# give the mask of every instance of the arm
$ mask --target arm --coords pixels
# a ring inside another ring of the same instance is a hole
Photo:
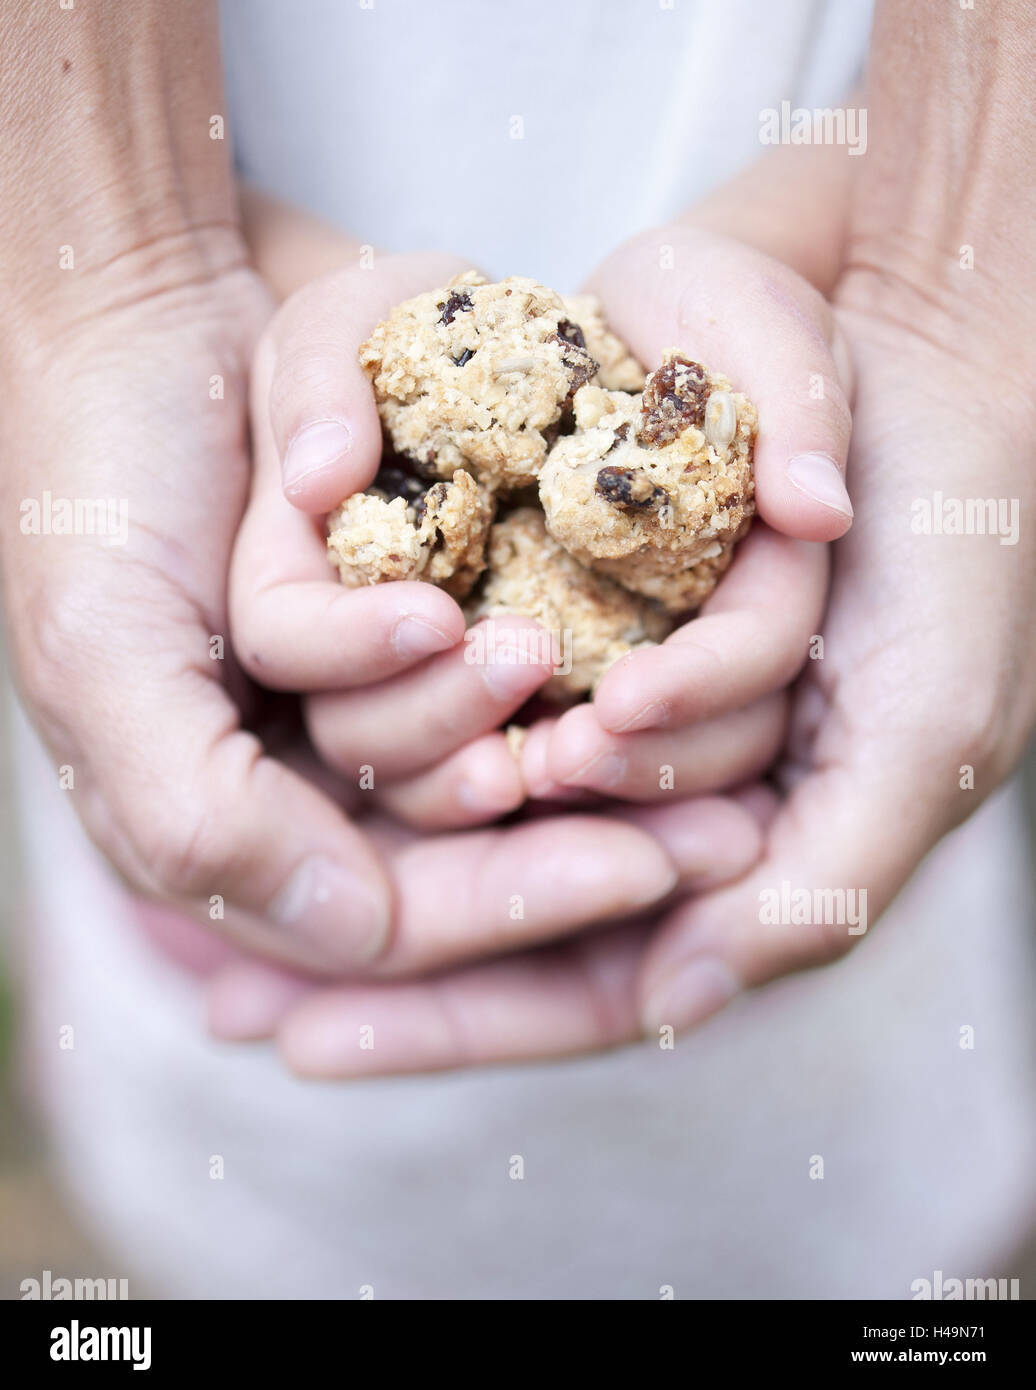
[[[145,0],[130,7],[103,0],[83,12],[10,0],[0,14],[4,101],[0,169],[6,204],[0,224],[0,302],[4,311],[4,342],[9,345],[14,326],[67,324],[141,296],[217,276],[245,263],[245,252],[238,226],[227,139],[210,139],[210,119],[224,112],[216,4],[171,5]]]

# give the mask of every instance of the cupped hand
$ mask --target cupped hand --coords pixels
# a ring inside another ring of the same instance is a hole
[[[960,290],[923,288],[867,268],[848,273],[837,290],[838,314],[855,359],[857,381],[851,466],[856,517],[853,529],[836,547],[832,593],[822,646],[796,691],[784,779],[789,792],[771,826],[762,860],[743,883],[675,910],[649,950],[637,986],[644,1022],[688,1027],[712,1013],[742,988],[837,958],[863,937],[937,839],[972,812],[1016,765],[1036,721],[1036,543],[1030,521],[1036,493],[1031,467],[1036,421],[1032,398],[1032,334],[1023,300],[1012,333],[998,325],[999,314],[972,320]]]
[[[423,582],[398,582],[349,590],[341,585],[327,558],[322,515],[371,482],[380,464],[383,438],[370,384],[357,362],[359,345],[396,304],[465,270],[465,262],[440,254],[377,257],[369,267],[357,263],[305,286],[285,302],[264,335],[257,352],[252,389],[255,472],[251,496],[235,549],[231,578],[231,625],[238,656],[251,677],[267,686],[311,693],[306,714],[312,739],[330,766],[407,822],[424,829],[460,828],[490,821],[517,808],[526,796],[520,771],[499,727],[552,675],[541,641],[529,640],[537,625],[522,619],[500,619],[485,649],[503,656],[497,661],[470,661],[462,610],[443,590]],[[503,660],[513,648],[525,659]]]
[[[116,264],[90,285],[69,289],[67,312],[54,322],[4,324],[2,359],[5,399],[2,426],[5,603],[16,680],[77,812],[103,851],[136,889],[187,906],[216,932],[284,959],[315,968],[344,965],[377,949],[389,930],[392,891],[379,858],[333,804],[272,758],[241,725],[249,693],[229,645],[225,598],[230,551],[248,487],[246,374],[256,340],[273,307],[236,241],[226,233],[201,265],[162,246],[149,249],[147,274]],[[46,499],[72,517],[70,532],[46,522],[41,506]],[[117,526],[107,537],[86,521],[91,511]]]
[[[819,293],[789,267],[739,242],[683,225],[643,233],[608,258],[590,280],[611,325],[650,369],[670,347],[723,373],[757,405],[760,421],[755,457],[757,520],[712,597],[660,646],[632,653],[604,674],[592,702],[538,727],[527,741],[522,762],[527,784],[541,797],[577,788],[635,801],[654,801],[734,785],[768,766],[782,743],[785,709],[783,691],[805,663],[823,611],[827,581],[826,542],[845,534],[853,513],[843,481],[850,433],[850,366],[831,308]]]
[[[238,959],[217,969],[208,987],[210,1027],[217,1038],[237,1042],[275,1038],[286,1064],[299,1075],[326,1079],[408,1073],[529,1060],[605,1048],[634,1040],[639,1034],[635,986],[639,962],[658,907],[618,909],[615,884],[627,877],[611,859],[624,848],[616,837],[621,825],[652,837],[678,871],[674,892],[705,892],[744,874],[757,857],[774,797],[760,785],[726,797],[693,798],[657,807],[627,807],[614,814],[535,818],[506,830],[482,830],[454,836],[420,837],[375,815],[363,824],[384,852],[400,885],[401,951],[347,981],[326,984],[254,959]],[[426,940],[432,920],[438,962],[454,963],[416,979],[412,949]],[[602,911],[602,890],[608,885],[613,925],[568,936],[571,925]],[[495,946],[513,949],[488,960],[474,956]],[[566,923],[566,940],[556,940],[560,924]]]
[[[426,850],[437,878],[433,895],[421,893],[420,879],[395,880],[374,843],[352,823],[335,797],[270,753],[245,726],[257,696],[236,664],[227,634],[226,590],[231,548],[248,488],[246,376],[256,341],[271,308],[264,290],[231,246],[218,273],[207,264],[184,275],[182,259],[150,251],[151,272],[138,280],[114,266],[104,274],[102,303],[70,295],[59,323],[4,324],[0,347],[5,403],[0,431],[4,589],[11,653],[22,696],[53,757],[55,773],[94,840],[137,891],[180,907],[222,938],[309,971],[342,973],[388,958],[426,968],[467,951],[473,955],[625,914],[669,895],[680,872],[658,839],[631,824],[542,826],[511,841],[501,832],[491,848],[459,838]],[[484,913],[479,899],[450,904],[443,885],[467,883],[477,868],[479,892],[500,904],[500,914]],[[576,898],[549,889],[559,859],[575,866]],[[512,893],[524,894],[535,907],[503,934]],[[450,936],[443,915],[485,924],[462,941]],[[101,515],[114,534],[97,535]]]

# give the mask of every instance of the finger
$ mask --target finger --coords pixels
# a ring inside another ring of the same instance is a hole
[[[834,961],[861,940],[945,827],[924,812],[917,758],[905,747],[847,765],[835,765],[809,774],[792,792],[772,823],[763,860],[741,883],[674,910],[646,953],[637,987],[643,1027],[653,1029],[663,1021],[680,1030],[694,1026],[721,1008],[742,989],[756,986],[785,973]]]
[[[678,888],[702,891],[742,875],[758,859],[762,844],[763,806],[768,806],[773,796],[756,785],[739,792],[737,799],[708,797],[659,808],[613,807],[612,817],[635,825],[660,843],[678,872]],[[272,1037],[282,1019],[303,996],[312,993],[315,985],[301,976],[259,962],[239,961],[227,966],[214,977],[208,994],[210,1027],[215,1035],[231,1042]]]
[[[674,632],[662,645],[634,652],[607,670],[594,693],[593,707],[603,728],[617,733],[676,727],[738,708],[790,683],[806,661],[822,615],[829,566],[825,547],[784,537],[758,525],[738,548],[733,565],[699,615]]]
[[[292,1006],[314,990],[314,979],[259,960],[240,958],[212,976],[206,992],[206,1006],[209,1031],[218,1039],[230,1042],[260,1041],[272,1037],[280,1021]]]
[[[243,577],[249,560],[240,550],[234,564],[231,637],[242,665],[252,678],[268,688],[295,691],[334,691],[367,686],[394,678],[431,657],[459,646],[466,624],[458,605],[439,588],[419,582],[397,582],[360,589],[346,589],[333,579],[286,582],[258,589],[261,573],[253,570],[250,580]]]
[[[306,703],[306,720],[314,745],[329,764],[352,778],[366,767],[368,783],[377,787],[431,766],[476,737],[497,727],[529,698],[554,672],[554,661],[545,632],[530,620],[509,615],[477,624],[468,632],[464,647],[431,659],[422,669],[360,691],[311,697]]]
[[[519,763],[526,795],[529,799],[574,804],[594,804],[599,800],[594,792],[586,792],[573,788],[567,788],[554,781],[548,774],[548,761],[551,738],[558,722],[557,718],[539,719],[524,732],[519,755]]]
[[[328,513],[347,496],[367,486],[376,473],[381,453],[381,431],[370,383],[358,363],[358,349],[377,324],[396,304],[446,281],[469,267],[450,255],[389,256],[369,269],[359,265],[314,282],[289,300],[277,315],[268,334],[274,355],[267,408],[277,456],[281,463],[284,492],[294,505],[310,513]]]
[[[601,297],[612,327],[646,364],[658,363],[665,348],[675,348],[728,376],[757,406],[760,422],[754,460],[757,508],[762,519],[776,530],[804,540],[827,541],[841,536],[851,523],[852,509],[844,482],[851,423],[849,358],[826,300],[793,271],[750,247],[689,228],[669,227],[640,236],[603,263],[588,287]]]
[[[177,652],[157,641],[153,625],[136,641],[121,630],[131,654],[111,670],[97,708],[88,689],[81,697],[81,717],[93,736],[80,794],[107,850],[139,890],[189,910],[215,931],[242,945],[315,970],[342,970],[370,958],[386,945],[390,932],[392,891],[379,857],[333,802],[277,761],[265,755],[259,740],[239,729],[237,710],[209,673],[207,634],[196,632],[197,661],[183,657],[184,629],[176,629]],[[120,718],[111,720],[106,689],[120,690]],[[161,737],[137,738],[138,730],[161,730]]]
[[[632,990],[640,937],[635,929],[625,928],[562,947],[454,972],[430,982],[348,986],[316,992],[301,1000],[280,1025],[278,1043],[287,1065],[300,1076],[331,1079],[426,1072],[504,1062],[526,1062],[618,1045],[637,1036]]]
[[[754,785],[738,800],[728,796],[705,796],[689,798],[675,804],[652,806],[627,806],[617,803],[609,807],[608,815],[637,826],[658,840],[678,870],[680,891],[703,892],[739,878],[760,859],[764,841],[763,803]]]
[[[548,818],[496,829],[417,839],[400,850],[391,863],[398,898],[395,931],[389,948],[370,968],[378,978],[439,969],[485,955],[515,951],[595,924],[628,916],[666,898],[678,884],[677,870],[657,841],[639,828],[600,817],[573,814],[565,818]]]
[[[578,706],[561,717],[552,733],[548,753],[548,777],[564,786],[583,788],[635,801],[671,799],[734,786],[759,774],[772,762],[780,748],[785,726],[786,697],[778,692],[744,708],[683,729],[650,730],[642,733],[614,734],[602,729],[592,706]]]
[[[486,823],[517,809],[524,802],[525,792],[519,766],[503,735],[497,732],[478,737],[426,771],[372,792],[381,808],[411,826],[427,831],[457,829]]]
[[[269,344],[257,356],[252,386],[254,474],[250,499],[235,542],[229,585],[231,631],[236,653],[251,678],[271,688],[298,690],[338,689],[384,680],[437,653],[448,650],[460,641],[466,623],[456,602],[435,586],[413,582],[394,583],[357,589],[344,589],[329,564],[323,526],[291,505],[282,492],[279,456],[265,405],[275,362]]]

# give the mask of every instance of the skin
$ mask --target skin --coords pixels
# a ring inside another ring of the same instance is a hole
[[[456,940],[445,940],[457,910],[446,893],[416,898],[400,880],[387,846],[349,819],[347,802],[298,759],[272,752],[268,700],[249,683],[228,639],[227,585],[232,542],[246,504],[249,481],[247,375],[274,300],[252,267],[239,225],[225,142],[208,138],[210,113],[222,110],[216,6],[97,3],[85,15],[13,0],[0,15],[2,50],[9,57],[0,168],[9,191],[0,225],[0,360],[5,396],[0,424],[2,560],[9,647],[18,688],[90,835],[133,889],[190,914],[218,939],[307,971],[337,973],[384,959],[426,970],[459,956]],[[576,879],[594,893],[535,910],[509,929],[508,945],[619,918],[666,899],[687,876],[657,836],[619,818],[607,827],[574,818],[526,830],[439,841],[436,864],[444,883],[462,883],[477,860],[485,897],[505,906],[530,876],[530,851],[568,856]],[[33,535],[22,528],[23,504],[46,491],[56,498],[116,498],[129,505],[126,544],[108,547],[90,535]],[[744,834],[740,870],[760,846],[754,819],[735,806]],[[464,950],[496,949],[495,920],[487,916]],[[414,659],[391,654],[384,678]]]
[[[211,159],[195,182],[172,157],[151,198],[105,205],[110,177],[53,164],[62,140],[41,140],[51,164],[5,220],[13,254],[5,263],[4,366],[11,384],[1,443],[14,465],[11,497],[31,496],[50,467],[54,493],[127,496],[156,543],[138,534],[121,559],[71,564],[68,537],[5,552],[13,642],[23,688],[59,760],[78,766],[90,830],[134,881],[203,910],[214,888],[234,906],[222,930],[252,946],[311,964],[370,962],[370,925],[383,933],[395,848],[355,837],[337,806],[242,732],[230,665],[215,680],[200,653],[223,624],[221,564],[244,500],[244,367],[269,307],[264,290],[244,268],[232,217],[211,190]],[[1002,557],[965,558],[965,543],[932,565],[932,581],[906,594],[893,576],[916,565],[888,523],[889,507],[947,478],[974,491],[971,434],[988,438],[982,493],[1025,494],[1013,462],[1033,428],[1023,384],[1031,378],[1032,315],[1017,229],[1032,223],[1023,188],[1008,217],[990,191],[1018,184],[1024,61],[1014,10],[998,35],[1016,84],[1004,91],[1000,63],[962,61],[926,4],[904,66],[901,31],[880,7],[871,103],[875,175],[853,214],[836,302],[860,379],[853,460],[859,517],[869,487],[867,535],[838,551],[829,631],[846,654],[797,693],[786,767],[796,788],[769,828],[764,875],[868,884],[875,913],[948,823],[943,780],[952,759],[970,753],[982,794],[1010,769],[1032,723],[1031,620],[1032,544],[1023,542],[1010,557],[1019,603],[989,619],[1004,576]],[[606,915],[634,919],[565,946],[440,972],[433,985],[364,982],[276,997],[256,1033],[277,1031],[289,1063],[308,1075],[356,1074],[355,1021],[372,1010],[400,1047],[380,1049],[378,1066],[397,1071],[557,1053],[618,1043],[663,1016],[679,1027],[699,1021],[743,985],[833,956],[846,945],[814,931],[759,929],[757,878],[673,910],[661,931],[635,917],[638,895],[624,875]],[[267,924],[299,849],[326,838],[329,860],[349,864],[350,890],[296,933]],[[991,264],[964,297],[917,248],[967,240],[960,228],[931,233],[962,159],[976,198],[967,211],[969,240],[992,248]],[[46,246],[57,214],[72,205],[87,210],[81,244],[95,251],[72,295],[55,293],[53,272],[19,261],[19,248]],[[642,819],[615,828],[629,837],[615,861],[645,865],[643,899],[659,902],[678,882],[676,837],[659,862],[661,826]],[[220,479],[197,569],[175,563],[181,539],[205,521],[170,504],[169,476],[203,489]],[[231,410],[183,432],[198,383],[182,365],[199,359],[223,366]],[[1006,381],[1006,398],[993,422],[973,404],[975,378]],[[948,689],[967,693],[948,713],[946,743],[918,739]],[[980,650],[949,655],[938,634],[965,614]],[[775,470],[774,529],[794,524],[796,497]],[[375,907],[349,946],[340,939],[343,918],[357,915],[358,879]],[[923,165],[903,156],[902,123],[921,129],[930,135]],[[250,965],[252,994],[301,979]],[[994,90],[981,141],[957,124]],[[889,819],[908,794],[921,804],[890,847]],[[104,10],[110,55],[127,39],[114,8]],[[913,472],[938,441],[949,471]],[[94,476],[77,471],[84,437],[97,441]],[[499,875],[502,894],[524,866],[521,854]],[[998,308],[1007,293],[1017,307],[1008,335]],[[160,726],[160,746],[131,734]],[[74,711],[56,692],[83,690]],[[194,114],[219,108],[206,90]],[[141,458],[153,494],[138,491]],[[288,820],[299,839],[272,837]],[[68,419],[56,437],[39,423]],[[178,36],[166,34],[159,52],[175,51]],[[580,822],[556,820],[559,837]],[[222,977],[224,1007],[234,977]]]
[[[1018,118],[1033,60],[1033,29],[1024,5],[1003,6],[971,30],[972,14],[924,2],[909,11],[879,3],[868,84],[871,150],[856,173],[850,214],[827,219],[832,238],[811,278],[822,285],[837,262],[831,344],[841,329],[855,374],[854,433],[849,461],[857,522],[835,547],[831,599],[822,629],[825,651],[796,686],[780,772],[785,794],[767,819],[763,859],[749,875],[670,910],[659,927],[634,922],[534,956],[491,962],[440,977],[435,995],[355,983],[326,990],[293,990],[275,973],[243,982],[264,994],[268,1008],[255,1033],[276,1036],[288,1064],[306,1076],[336,1077],[554,1056],[613,1045],[661,1027],[689,1028],[711,1016],[744,988],[840,957],[857,940],[843,926],[760,923],[760,894],[780,884],[866,889],[871,925],[937,839],[972,812],[1015,766],[1036,721],[1036,654],[1031,643],[1036,566],[1032,533],[1023,523],[1015,546],[1000,546],[997,536],[928,536],[911,531],[914,500],[941,490],[945,496],[1018,498],[1023,520],[1035,499],[1028,461],[1036,425],[1030,389],[1036,309],[1024,251],[1036,186],[1032,134]],[[772,249],[801,271],[816,253],[800,214],[760,216],[750,226],[729,224],[757,250]],[[230,970],[213,990],[213,1023],[230,1023],[240,982]],[[371,1022],[380,1031],[377,1054],[357,1048],[358,1029]],[[596,703],[602,738],[610,733],[612,691]],[[690,654],[687,709],[704,697]],[[637,338],[618,301],[606,306],[619,327]],[[830,186],[820,179],[812,202],[782,201],[784,209],[816,205]],[[975,246],[976,268],[961,279],[963,245]],[[710,235],[725,224],[721,205],[706,219]],[[603,284],[622,278],[606,263]]]
[[[441,266],[417,257],[376,259],[373,269],[334,271],[290,295],[260,344],[253,386],[257,472],[235,552],[231,604],[238,649],[247,664],[252,632],[262,660],[251,671],[293,688],[311,682],[322,690],[308,701],[307,723],[325,763],[344,769],[371,763],[389,780],[371,799],[403,820],[443,829],[474,813],[458,794],[465,763],[492,784],[494,754],[500,752],[500,785],[569,803],[582,794],[558,786],[546,765],[563,723],[574,747],[612,737],[599,723],[600,700],[533,728],[523,753],[521,782],[500,734],[470,735],[481,719],[501,721],[457,648],[369,687],[356,680],[366,652],[382,653],[392,637],[378,611],[360,612],[360,600],[416,589],[448,614],[451,600],[424,585],[390,585],[371,591],[342,591],[327,573],[321,527],[312,521],[344,491],[368,483],[379,465],[380,430],[367,382],[356,365],[356,350],[379,317],[404,295],[445,278]],[[848,517],[804,498],[788,483],[784,463],[800,445],[844,454],[847,430],[844,400],[836,388],[819,420],[807,404],[779,413],[759,477],[762,521],[708,608],[669,643],[686,640],[700,671],[694,700],[688,662],[662,647],[659,677],[682,692],[672,728],[624,736],[640,744],[624,794],[632,800],[657,799],[659,761],[674,764],[679,788],[693,800],[620,812],[660,836],[683,865],[683,887],[702,893],[748,868],[748,834],[734,814],[751,815],[759,834],[774,811],[774,797],[760,788],[723,803],[709,794],[718,786],[736,787],[771,762],[785,733],[786,685],[800,668],[820,619],[827,569],[824,545],[780,534],[777,526],[797,526],[818,536],[844,531]],[[300,976],[241,961],[220,971],[210,988],[210,1024],[219,1036],[238,1040],[278,1034],[287,1063],[304,1075],[356,1075],[520,1059],[630,1040],[638,1031],[636,968],[658,927],[642,915],[625,924],[536,954],[439,972],[425,990],[377,977],[394,973],[377,966],[352,983],[317,990]],[[688,254],[716,267],[709,281],[735,288],[753,278],[779,307],[768,334],[781,334],[781,360],[818,367],[834,384],[833,318],[823,298],[804,276],[714,231],[687,225],[664,233]],[[350,448],[302,482],[284,476],[286,446],[310,420],[335,417],[349,424]],[[277,264],[277,284],[285,290],[323,255],[335,256],[329,233],[314,228],[312,259],[297,228]],[[341,606],[356,660],[329,667],[326,615],[319,644],[308,631],[314,617]],[[660,286],[658,314],[639,330],[642,353],[658,353],[647,332],[667,343],[688,328],[673,321]],[[356,1049],[358,1017],[382,1020],[377,1059]],[[285,211],[252,201],[251,224],[257,247],[270,246],[259,229],[266,209],[284,226]],[[629,278],[623,256],[642,259],[647,236],[596,277]],[[799,267],[823,281],[826,259],[806,255]],[[421,712],[460,709],[464,715],[446,726]],[[283,617],[275,627],[256,606],[280,605]],[[511,1020],[505,1032],[485,1024],[497,1015]],[[434,877],[423,871],[424,893],[434,895]],[[787,385],[786,377],[769,387],[774,400]],[[830,181],[819,163],[809,177]],[[642,797],[636,797],[632,776],[641,775]],[[340,254],[352,258],[355,248],[341,241]]]
[[[756,473],[760,520],[715,598],[661,647],[618,664],[602,683],[591,714],[584,706],[535,730],[518,773],[496,729],[550,677],[547,664],[486,668],[469,662],[460,610],[443,592],[419,583],[341,591],[328,568],[320,520],[325,511],[372,481],[381,456],[381,431],[368,381],[356,361],[359,346],[395,303],[465,270],[465,262],[436,256],[375,257],[372,266],[356,262],[355,245],[342,238],[339,255],[353,263],[302,286],[283,305],[260,343],[252,388],[257,471],[232,570],[231,611],[236,650],[254,680],[313,693],[306,704],[308,730],[323,759],[349,776],[364,764],[376,768],[376,800],[386,786],[392,812],[426,828],[452,828],[516,808],[527,795],[565,799],[564,788],[641,800],[673,798],[659,786],[659,764],[672,765],[680,791],[696,793],[737,786],[766,768],[781,745],[786,710],[780,693],[800,668],[822,612],[827,570],[822,541],[843,534],[852,519],[848,498],[838,509],[801,493],[789,475],[789,462],[805,452],[829,456],[839,488],[850,434],[845,359],[827,302],[801,275],[738,242],[689,226],[646,234],[600,269],[591,285],[605,300],[615,327],[647,363],[673,343],[728,371],[758,403],[768,424],[757,446]],[[422,623],[425,661],[408,669],[388,666],[403,608]],[[301,477],[296,471],[296,442],[307,435],[320,441]],[[814,403],[800,386],[813,373],[824,377],[826,398]],[[466,747],[473,734],[482,737],[477,789],[463,770],[477,767]],[[678,272],[658,269],[659,241],[675,247]],[[709,304],[690,301],[702,265],[713,297]],[[435,807],[427,774],[445,759],[455,760],[436,780],[443,799]],[[259,207],[252,210],[257,249],[270,246]],[[737,306],[734,321],[706,328],[724,302]],[[278,284],[291,285],[289,251],[277,257]],[[308,263],[296,230],[288,244],[301,269]],[[315,258],[330,250],[314,228]],[[270,218],[284,226],[285,210],[269,208]]]

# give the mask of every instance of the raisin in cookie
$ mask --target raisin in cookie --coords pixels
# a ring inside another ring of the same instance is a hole
[[[593,383],[610,390],[637,392],[643,389],[645,381],[645,371],[617,335],[607,327],[599,301],[593,295],[582,294],[561,296],[571,321],[580,327],[587,350],[598,364],[598,370]]]
[[[698,606],[711,592],[730,561],[735,543],[746,533],[755,507],[752,456],[757,425],[757,412],[745,396],[733,392],[729,380],[670,350],[661,367],[649,375],[642,394],[633,396],[588,385],[574,399],[576,432],[556,442],[540,475],[539,491],[549,531],[578,561],[678,613]]]
[[[409,459],[423,476],[448,478],[463,467],[491,489],[517,489],[534,481],[576,391],[595,376],[598,366],[561,297],[531,279],[515,277],[491,284],[473,271],[451,280],[445,289],[424,294],[399,305],[360,349],[359,360],[372,382],[379,413],[394,450]],[[609,335],[601,344],[621,362],[623,348]]]
[[[461,469],[451,479],[430,485],[391,467],[382,469],[367,492],[350,496],[328,519],[327,549],[345,584],[353,588],[394,580],[422,579],[437,584],[455,598],[465,597],[484,568],[486,544],[494,509],[491,494]]]
[[[480,596],[468,606],[469,621],[506,612],[516,613],[536,620],[554,636],[555,652],[565,670],[559,670],[540,692],[550,698],[564,699],[588,692],[611,664],[629,651],[663,640],[673,624],[653,604],[630,593],[606,577],[583,568],[547,531],[540,510],[523,506],[492,526],[489,544],[489,566]]]

